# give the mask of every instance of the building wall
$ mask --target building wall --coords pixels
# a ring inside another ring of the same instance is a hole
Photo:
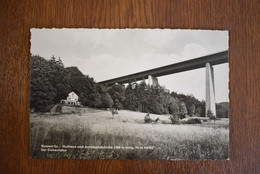
[[[78,95],[77,95],[73,92],[72,92],[68,94],[67,100],[79,101],[78,100]]]

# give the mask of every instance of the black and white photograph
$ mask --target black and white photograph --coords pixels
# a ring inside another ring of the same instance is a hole
[[[30,154],[32,158],[94,159],[99,160],[107,159],[124,160],[229,160],[229,40],[228,31],[222,30],[155,29],[58,29],[32,28],[31,33],[31,65],[30,88]]]

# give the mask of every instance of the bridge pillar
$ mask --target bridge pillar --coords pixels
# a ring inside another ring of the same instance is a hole
[[[207,111],[210,110],[211,110],[214,115],[215,117],[216,115],[216,110],[215,95],[215,91],[214,76],[214,72],[213,67],[209,64],[211,63],[206,63],[206,115],[205,115],[207,118]]]
[[[157,78],[150,75],[148,77],[148,84],[151,86],[155,86],[159,84],[158,81],[158,79]]]

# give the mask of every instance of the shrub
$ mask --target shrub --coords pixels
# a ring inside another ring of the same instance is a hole
[[[196,118],[193,118],[188,120],[184,123],[187,124],[201,124],[202,123],[200,119]]]
[[[217,117],[213,114],[211,110],[207,110],[207,116],[210,120],[211,119],[215,120],[216,118]]]
[[[160,123],[165,124],[166,124],[166,121],[164,120]]]
[[[179,117],[176,115],[171,115],[169,119],[171,120],[172,124],[178,124],[179,122]]]
[[[113,108],[112,107],[111,112],[113,116],[116,114],[118,114],[118,111]]]

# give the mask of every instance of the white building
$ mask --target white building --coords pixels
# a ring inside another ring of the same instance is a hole
[[[62,104],[73,105],[80,105],[80,102],[78,100],[78,95],[76,93],[72,92],[70,94],[69,92],[67,99],[65,99],[67,100],[63,99],[59,102]]]

